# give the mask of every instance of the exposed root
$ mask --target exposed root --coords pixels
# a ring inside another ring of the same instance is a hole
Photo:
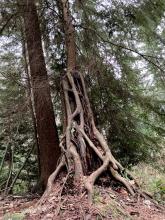
[[[72,144],[71,143],[70,150],[70,151],[73,157],[74,163],[75,176],[75,180],[76,182],[82,178],[83,174],[82,166],[79,154],[78,153],[76,150],[75,146]]]
[[[100,175],[107,169],[109,162],[109,158],[110,157],[106,156],[103,163],[101,167],[100,167],[89,176],[85,182],[85,188],[87,189],[88,193],[88,201],[90,205],[92,202],[93,191],[93,187],[94,183],[99,176]]]
[[[110,166],[111,173],[115,179],[123,184],[127,189],[132,196],[136,195],[135,194],[135,193],[132,186],[131,186],[127,180],[120,175],[119,176],[118,172],[111,167]]]
[[[48,181],[47,188],[41,200],[42,201],[48,196],[51,191],[54,182],[62,167],[66,165],[67,169],[69,173],[74,173],[74,179],[73,183],[78,190],[76,190],[82,194],[84,188],[88,191],[88,202],[92,203],[93,186],[97,178],[107,170],[111,175],[114,178],[125,186],[131,195],[135,194],[134,188],[132,186],[125,178],[121,176],[121,173],[124,169],[118,161],[112,155],[109,147],[102,134],[98,130],[95,125],[92,111],[90,105],[85,86],[84,80],[82,76],[79,72],[67,72],[63,78],[62,83],[64,98],[65,109],[66,115],[66,129],[60,144],[61,150],[63,155],[61,160],[57,168],[53,174],[49,177]]]
[[[120,182],[127,188],[130,193],[130,194],[134,196],[135,193],[134,192],[131,186],[127,180],[120,175],[119,174],[115,169],[114,171],[114,168],[110,166],[110,170],[112,175],[116,180]],[[100,152],[90,140],[84,132],[83,130],[79,129],[82,133],[84,137],[88,142],[90,147],[92,148],[102,161],[104,161],[104,159],[101,153]],[[116,165],[120,165],[117,167],[121,168],[121,166],[117,161]],[[108,164],[110,161],[111,156],[107,158],[109,159]],[[115,164],[116,160],[114,158],[114,162]],[[113,165],[114,167],[114,163]]]
[[[49,176],[46,189],[44,193],[39,201],[37,205],[39,205],[44,202],[44,200],[48,197],[51,192],[53,185],[54,182],[57,176],[60,172],[61,170],[65,165],[65,159],[63,155],[62,157],[59,164],[54,172]]]

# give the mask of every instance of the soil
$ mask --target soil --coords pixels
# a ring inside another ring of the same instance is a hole
[[[42,201],[38,198],[32,198],[29,196],[25,198],[23,197],[13,197],[13,196],[0,200],[0,219],[5,220],[9,220],[15,219],[19,220],[23,219],[30,220],[36,220],[40,219],[45,220],[103,220],[101,219],[110,220],[149,220],[165,220],[165,213],[162,205],[162,209],[148,199],[145,199],[138,196],[134,197],[131,197],[124,188],[120,187],[112,189],[112,187],[99,186],[95,186],[95,189],[93,197],[93,205],[89,206],[85,192],[81,195],[77,195],[71,187],[67,194],[65,189],[63,188],[64,195],[62,191],[61,183],[57,182],[54,189],[46,200]]]

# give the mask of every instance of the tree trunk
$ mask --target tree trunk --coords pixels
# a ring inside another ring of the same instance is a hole
[[[34,99],[34,105],[37,123],[37,131],[39,143],[40,152],[41,172],[41,182],[44,188],[46,186],[48,177],[54,170],[56,166],[60,153],[58,135],[53,109],[47,73],[43,52],[42,46],[40,29],[39,24],[37,12],[34,0],[24,0],[22,9],[23,9],[23,14],[27,46],[29,61],[31,77],[33,95]]]
[[[22,54],[24,58],[25,73],[27,78],[27,98],[29,101],[29,107],[31,115],[32,123],[33,123],[34,137],[37,153],[38,170],[38,178],[40,178],[41,171],[40,158],[39,142],[38,138],[37,129],[35,113],[34,114],[33,98],[31,89],[32,89],[30,78],[29,69],[28,61],[27,57],[27,53],[26,46],[24,38],[24,34],[22,31],[22,38],[23,36],[22,43]]]
[[[62,152],[61,160],[57,168],[48,180],[47,190],[44,197],[48,195],[52,187],[54,179],[56,178],[62,167],[66,165],[68,172],[74,174],[74,179],[73,183],[75,188],[78,193],[83,193],[84,189],[86,189],[88,193],[88,200],[90,204],[92,201],[93,186],[97,178],[102,174],[106,172],[112,177],[124,185],[133,196],[134,194],[134,189],[127,180],[120,175],[124,169],[121,165],[113,156],[103,136],[98,130],[95,125],[94,119],[87,93],[83,76],[76,68],[76,54],[75,31],[72,22],[72,18],[70,14],[69,5],[68,0],[59,0],[58,3],[59,10],[62,10],[63,18],[63,23],[65,35],[65,39],[67,55],[67,70],[62,79],[62,83],[64,96],[66,115],[66,128],[60,144]]]

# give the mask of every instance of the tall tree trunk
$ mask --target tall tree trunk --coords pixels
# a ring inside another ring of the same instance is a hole
[[[67,70],[65,75],[63,76],[62,81],[64,96],[66,115],[66,129],[60,144],[62,151],[61,161],[57,168],[48,180],[47,190],[44,197],[49,193],[52,187],[54,179],[56,178],[62,167],[66,165],[69,173],[74,173],[74,186],[78,193],[82,193],[85,188],[88,193],[88,199],[91,204],[92,200],[93,186],[98,177],[105,172],[124,185],[133,196],[134,192],[134,189],[126,179],[121,176],[123,169],[121,165],[113,156],[103,136],[98,130],[95,125],[94,119],[87,93],[83,76],[76,68],[76,51],[75,32],[69,8],[69,4],[68,0],[57,0],[59,10],[62,10],[64,31],[65,33],[65,37],[67,56]]]
[[[40,178],[41,171],[40,158],[39,141],[38,139],[37,128],[36,118],[35,115],[33,103],[33,98],[31,88],[32,88],[31,85],[29,70],[29,68],[27,56],[26,44],[24,38],[24,34],[22,31],[22,38],[23,36],[22,43],[22,54],[24,58],[24,62],[25,72],[27,79],[27,97],[29,101],[29,107],[31,115],[31,117],[33,125],[34,135],[34,139],[37,151],[38,170],[38,178]]]
[[[33,95],[34,99],[34,105],[36,117],[37,125],[37,131],[39,143],[40,152],[41,172],[41,182],[44,188],[46,186],[48,177],[54,170],[56,166],[60,153],[59,142],[57,128],[55,123],[55,119],[53,109],[47,72],[43,53],[39,23],[37,12],[34,0],[24,0],[21,9],[23,10],[23,14],[27,46],[29,61],[31,78]]]

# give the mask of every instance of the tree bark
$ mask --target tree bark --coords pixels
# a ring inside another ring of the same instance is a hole
[[[41,171],[40,158],[40,153],[38,137],[37,130],[36,119],[34,109],[33,102],[33,98],[31,89],[32,89],[30,77],[28,61],[27,57],[27,53],[26,46],[24,38],[24,34],[22,31],[22,38],[23,36],[22,43],[22,54],[24,58],[25,73],[27,78],[27,98],[29,101],[29,107],[31,115],[32,123],[33,123],[34,137],[37,153],[38,170],[38,178],[40,178]]]
[[[58,161],[60,153],[58,134],[54,115],[49,83],[43,52],[41,39],[41,35],[38,18],[37,11],[34,0],[24,0],[21,9],[22,9],[24,22],[26,40],[28,53],[30,69],[32,88],[34,100],[34,105],[37,124],[37,131],[39,143],[40,152],[41,174],[41,182],[44,188],[47,184],[47,180],[50,175],[54,170]]]
[[[112,155],[109,147],[103,136],[96,127],[89,99],[87,93],[83,76],[76,68],[76,50],[75,31],[72,22],[72,17],[70,13],[68,0],[57,0],[59,10],[62,10],[63,18],[62,22],[64,27],[67,56],[67,70],[62,79],[64,98],[66,113],[66,128],[62,139],[60,145],[62,152],[62,156],[58,167],[50,177],[48,181],[47,189],[43,198],[48,195],[52,187],[54,180],[57,176],[61,168],[66,165],[68,173],[74,173],[74,179],[73,184],[75,193],[82,194],[85,188],[88,193],[88,200],[90,204],[92,202],[93,186],[97,178],[102,174],[106,172],[111,177],[122,183],[133,196],[135,191],[128,181],[122,175],[123,168],[119,162]]]

